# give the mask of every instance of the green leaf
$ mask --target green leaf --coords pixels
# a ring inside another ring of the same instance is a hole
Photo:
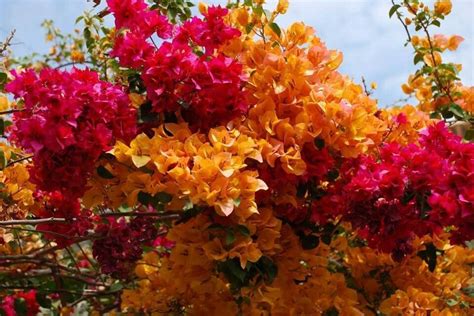
[[[260,5],[258,6],[257,6],[253,8],[253,12],[258,16],[260,17],[260,16],[264,14],[264,11],[262,6]]]
[[[434,20],[432,23],[432,25],[434,25],[438,27],[440,27],[440,21],[438,20]]]
[[[103,166],[99,166],[97,169],[97,174],[101,177],[105,179],[110,179],[114,178],[114,176],[108,169]]]
[[[141,191],[140,191],[137,196],[138,201],[142,204],[145,205],[149,205],[152,201],[152,196],[148,193]]]
[[[296,188],[296,194],[298,198],[304,198],[308,190],[307,184],[305,183],[299,183]]]
[[[47,295],[39,292],[37,292],[36,295],[36,299],[39,305],[42,307],[47,309],[51,308],[51,300],[47,298]]]
[[[27,305],[25,299],[21,298],[17,298],[14,302],[14,306],[16,314],[20,316],[26,316],[28,311],[27,309]]]
[[[193,206],[193,208],[186,210],[185,211],[182,217],[175,223],[177,224],[184,223],[195,217],[203,211],[203,209],[202,209],[197,206]]]
[[[254,23],[250,23],[246,25],[245,29],[247,34],[249,34],[253,29],[255,24]]]
[[[418,52],[415,56],[413,61],[415,65],[422,61],[423,59],[423,54],[419,53]]]
[[[312,234],[308,235],[304,235],[304,234],[300,236],[301,244],[303,249],[308,250],[316,248],[319,244],[319,237],[315,235]]]
[[[471,284],[466,287],[465,287],[460,290],[468,296],[472,298],[474,298],[474,284]]]
[[[314,139],[314,143],[317,149],[322,150],[325,146],[325,140],[319,137]]]
[[[4,86],[7,81],[8,77],[6,73],[0,72],[0,89],[3,89]]]
[[[238,225],[237,228],[240,233],[241,234],[246,237],[250,236],[250,231],[246,226],[242,225]]]
[[[232,229],[229,229],[226,231],[226,235],[225,244],[228,246],[234,243],[236,239],[235,236],[235,235]]]
[[[262,256],[256,264],[256,266],[259,270],[263,272],[263,275],[265,279],[268,284],[271,284],[277,275],[278,271],[278,267],[277,266],[270,258],[266,256]]]
[[[113,292],[117,292],[123,289],[123,285],[120,283],[115,283],[110,286],[110,291]]]
[[[464,139],[468,141],[470,141],[474,140],[474,129],[471,129],[467,130],[464,136]]]
[[[151,102],[146,102],[140,106],[138,110],[138,123],[143,124],[141,123],[145,123],[156,122],[157,121],[159,117],[157,113],[152,111],[152,106]]]
[[[451,307],[452,307],[458,304],[459,302],[457,300],[453,299],[448,299],[446,302],[447,305]]]
[[[239,288],[245,285],[248,281],[247,274],[245,270],[241,268],[239,261],[235,259],[231,259],[224,262],[220,262],[218,265],[218,270],[224,274],[226,278],[230,283],[233,288]]]
[[[471,241],[466,241],[465,244],[467,248],[468,246],[468,249],[473,250],[474,250],[474,240],[469,240]],[[473,286],[474,288],[474,285]]]
[[[389,13],[389,18],[391,18],[396,11],[401,7],[400,5],[396,4],[397,5],[393,5],[390,10]]]
[[[323,316],[338,316],[339,314],[338,310],[334,307],[332,307],[330,308],[325,311],[324,310]]]
[[[0,135],[4,135],[5,129],[5,122],[3,118],[0,118]]]
[[[328,180],[331,181],[335,181],[339,176],[339,171],[336,169],[332,169],[328,171],[327,176]]]
[[[92,46],[94,41],[93,40],[92,35],[90,29],[86,27],[83,31],[84,37],[86,41],[86,45],[89,50]]]
[[[0,170],[2,170],[6,167],[7,163],[7,162],[3,149],[0,148]]]
[[[417,255],[426,262],[430,271],[432,272],[435,270],[437,262],[437,249],[432,242],[425,245],[426,249],[418,252]]]
[[[273,22],[269,24],[269,26],[278,36],[279,38],[281,35],[281,31],[280,27],[275,23]]]
[[[169,203],[172,199],[172,195],[169,194],[165,192],[158,192],[154,197],[157,201],[164,204]]]
[[[321,236],[321,240],[324,244],[329,245],[331,242],[332,241],[332,237],[331,233],[326,233]]]
[[[465,117],[465,113],[463,109],[458,105],[454,103],[451,103],[449,106],[449,111],[453,113],[456,117],[460,118],[464,118]]]
[[[223,227],[222,225],[217,223],[214,223],[207,227],[208,230],[219,230],[224,229],[224,225]]]

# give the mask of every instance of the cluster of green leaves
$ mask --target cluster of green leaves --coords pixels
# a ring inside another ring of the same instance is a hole
[[[221,273],[223,273],[230,284],[231,291],[236,294],[244,287],[248,287],[251,282],[257,283],[262,281],[271,284],[277,275],[278,271],[277,265],[267,256],[262,256],[256,263],[248,262],[245,268],[242,268],[238,259],[236,258],[226,260],[217,264],[217,270]]]
[[[153,4],[151,9],[156,9],[167,16],[170,21],[174,24],[188,20],[192,15],[191,9],[194,5],[194,3],[190,1],[184,0],[153,0]]]
[[[220,231],[224,231],[225,233],[225,247],[230,246],[235,242],[237,233],[243,235],[241,236],[249,237],[250,235],[250,230],[244,225],[238,225],[235,227],[227,227],[223,225],[215,223],[208,227],[209,230],[213,231],[215,230]]]

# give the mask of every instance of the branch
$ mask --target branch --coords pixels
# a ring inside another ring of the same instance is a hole
[[[56,66],[55,69],[59,69],[70,66],[74,66],[84,64],[89,64],[94,65],[96,64],[91,61],[85,61],[81,62],[70,62]]]
[[[16,160],[8,162],[6,166],[4,167],[8,167],[20,162],[33,158],[33,155],[29,155],[31,156],[26,156]]]
[[[58,218],[50,217],[52,218],[34,219],[18,220],[14,220],[0,221],[0,226],[23,225],[35,225],[44,223],[67,222],[68,220],[64,218]]]
[[[14,36],[16,31],[14,28],[7,37],[4,42],[0,44],[0,55],[4,53],[3,52],[7,50],[8,46],[9,47]]]
[[[20,109],[9,109],[11,110],[2,111],[1,110],[0,115],[12,114],[12,113],[24,111]]]
[[[181,214],[179,213],[162,214],[154,212],[117,212],[115,213],[108,213],[100,214],[101,217],[118,217],[127,216],[148,217],[157,217],[156,220],[177,219],[181,218]]]
[[[362,82],[365,94],[368,96],[372,95],[371,94],[370,90],[368,90],[365,79],[362,75],[361,79],[362,77]]]
[[[411,42],[412,40],[408,27],[404,21],[402,20],[401,15],[398,11],[398,9],[397,8],[396,14],[399,21],[400,21],[404,28],[406,32],[408,40],[408,42]],[[394,0],[392,0],[392,4],[395,5],[395,4]]]

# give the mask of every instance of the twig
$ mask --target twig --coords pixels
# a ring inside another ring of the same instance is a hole
[[[24,111],[20,109],[9,109],[11,110],[2,111],[1,110],[0,115],[12,114],[12,113]]]
[[[412,40],[408,27],[404,21],[402,20],[401,15],[397,9],[396,14],[399,21],[400,21],[404,28],[406,32],[408,40],[408,42],[411,42]],[[394,0],[391,0],[392,4],[395,5],[395,4]]]
[[[0,226],[22,225],[35,225],[45,223],[55,223],[60,222],[65,223],[63,222],[68,222],[68,220],[64,218],[59,218],[49,217],[51,218],[34,219],[18,220],[14,220],[0,221]]]
[[[0,44],[0,55],[4,53],[3,52],[7,50],[7,49],[11,44],[11,42],[15,34],[16,30],[14,28],[7,37],[4,42]]]
[[[117,212],[113,213],[104,213],[99,215],[102,217],[118,217],[127,216],[148,217],[158,217],[157,220],[176,219],[180,218],[182,214],[176,213],[166,214],[162,214],[154,212]]]
[[[362,82],[365,94],[368,96],[372,95],[371,94],[371,93],[367,88],[366,82],[364,77],[362,75],[361,79],[362,77]]]
[[[79,266],[75,258],[74,257],[74,256],[68,247],[65,247],[65,249],[67,252],[70,258],[73,262],[77,270],[78,271],[80,272],[81,271]]]
[[[78,65],[85,64],[95,65],[96,64],[91,61],[85,61],[81,62],[70,62],[56,66],[55,69],[60,69],[65,67]]]
[[[14,165],[16,163],[17,163],[33,158],[32,154],[31,156],[26,156],[16,160],[8,162],[6,166],[7,167]]]

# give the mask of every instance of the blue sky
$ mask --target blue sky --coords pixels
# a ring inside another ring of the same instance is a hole
[[[315,28],[316,32],[326,43],[329,48],[341,50],[344,54],[344,61],[340,70],[359,83],[363,75],[367,82],[377,81],[378,87],[374,94],[381,106],[388,105],[403,97],[400,86],[414,69],[412,65],[412,52],[410,47],[404,47],[405,37],[404,30],[397,20],[387,18],[391,0],[290,0],[289,12],[278,21],[280,25],[285,26],[295,21],[302,21]],[[30,54],[34,51],[47,52],[47,47],[44,41],[44,34],[40,26],[41,22],[46,19],[53,19],[64,32],[73,31],[75,17],[92,8],[92,4],[86,0],[0,0],[0,39],[4,38],[13,27],[17,30],[13,48],[16,55]],[[464,65],[460,75],[465,85],[473,85],[474,77],[474,21],[474,0],[453,0],[453,10],[437,33],[462,35],[465,39],[456,53],[447,53],[447,59]],[[204,2],[225,4],[227,0],[213,0]],[[267,0],[269,7],[274,7],[278,0]]]

